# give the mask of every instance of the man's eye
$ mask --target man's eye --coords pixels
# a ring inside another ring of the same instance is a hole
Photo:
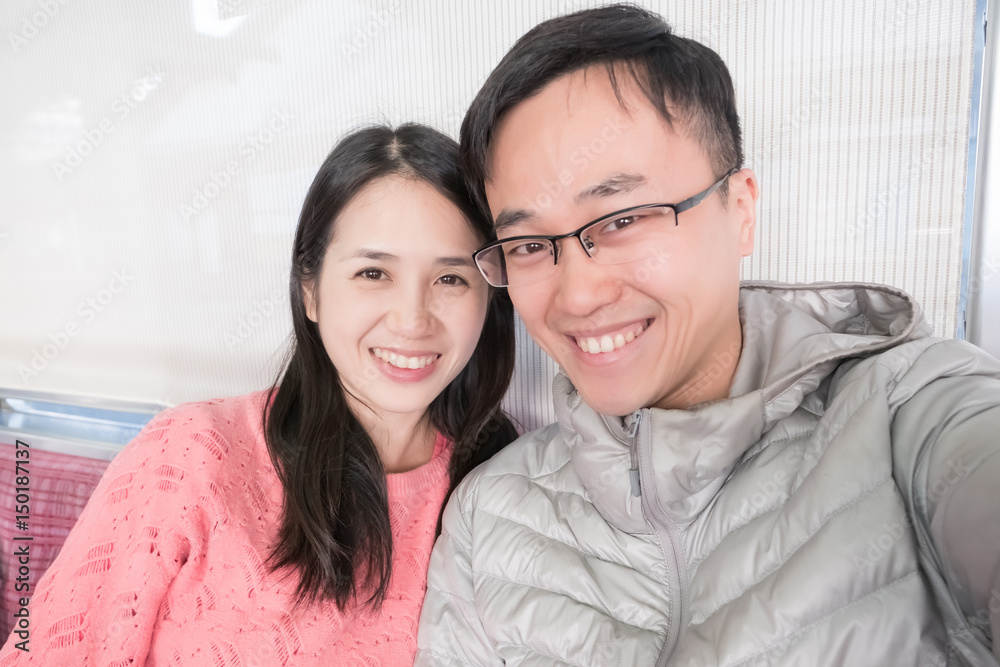
[[[508,248],[508,253],[517,256],[529,256],[546,250],[547,244],[539,242],[522,242]]]
[[[635,224],[640,221],[640,216],[634,214],[616,218],[607,221],[600,226],[599,234],[603,234],[617,232]]]
[[[439,281],[446,285],[455,286],[468,286],[469,283],[462,277],[458,275],[453,274],[449,274],[441,277]]]
[[[366,268],[355,275],[362,278],[367,280],[376,281],[380,280],[384,277],[384,273],[382,270],[373,268]]]

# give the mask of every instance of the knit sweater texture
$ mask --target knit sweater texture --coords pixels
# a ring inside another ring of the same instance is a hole
[[[393,547],[392,577],[386,601],[377,614],[355,607],[341,613],[332,601],[295,605],[296,572],[287,567],[274,572],[265,563],[276,542],[283,506],[282,486],[269,458],[260,423],[266,394],[260,392],[240,397],[182,405],[159,414],[113,461],[51,568],[44,575],[30,601],[30,634],[26,652],[16,646],[22,639],[13,633],[0,653],[0,667],[31,664],[114,667],[152,665],[210,665],[220,667],[335,665],[411,665],[415,654],[417,624],[426,586],[426,574],[439,511],[447,491],[450,444],[439,434],[431,462],[409,472],[387,475]]]

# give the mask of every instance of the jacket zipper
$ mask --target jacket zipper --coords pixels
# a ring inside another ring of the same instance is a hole
[[[639,452],[640,430],[643,415],[641,409],[632,414],[632,422],[628,433],[631,440],[630,451],[632,467],[629,472],[633,496],[642,496],[643,486],[650,490],[644,497],[650,502],[641,502],[643,513],[646,519],[653,527],[661,543],[665,558],[673,559],[673,566],[670,571],[669,589],[675,612],[669,620],[667,637],[656,663],[657,667],[664,667],[669,664],[670,656],[679,644],[682,632],[688,622],[686,572],[686,562],[683,552],[680,534],[673,522],[663,511],[659,504],[655,485],[653,481],[652,456],[652,442],[646,449],[647,457],[641,457]],[[652,484],[647,487],[642,482],[643,476]]]
[[[628,434],[630,441],[630,453],[631,467],[628,472],[631,486],[631,493],[633,497],[641,497],[641,479],[639,469],[639,463],[637,447],[637,434],[642,415],[640,410],[636,410],[631,417],[631,422]]]

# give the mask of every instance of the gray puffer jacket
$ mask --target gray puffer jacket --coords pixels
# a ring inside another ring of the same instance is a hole
[[[417,665],[574,665],[787,666],[996,665],[990,649],[1000,609],[1000,363],[967,343],[932,338],[912,298],[893,288],[853,284],[792,285],[745,284],[740,304],[745,343],[729,398],[685,410],[642,409],[623,419],[594,413],[563,375],[553,387],[559,423],[523,437],[472,473],[454,494],[444,516],[444,531],[434,549],[420,628]]]

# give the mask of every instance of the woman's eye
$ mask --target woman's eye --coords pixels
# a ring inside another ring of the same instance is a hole
[[[357,276],[363,278],[367,280],[375,281],[380,280],[384,277],[384,273],[382,270],[373,268],[367,268],[358,273]]]
[[[455,286],[467,286],[469,282],[460,276],[452,274],[440,277],[439,281],[446,285]]]

